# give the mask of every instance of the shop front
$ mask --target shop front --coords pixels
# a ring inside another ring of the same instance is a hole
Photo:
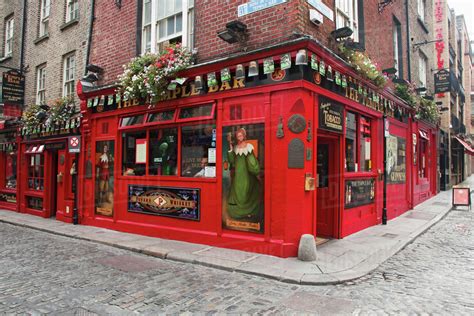
[[[53,217],[64,222],[72,223],[74,213],[77,169],[78,153],[70,153],[71,143],[75,144],[80,141],[79,130],[80,118],[75,118],[63,123],[61,127],[54,128],[40,127],[33,130],[25,128],[21,129],[22,139],[19,149],[21,156],[19,170],[20,183],[19,206],[20,212],[26,213],[47,218]]]
[[[412,122],[412,142],[411,142],[413,150],[412,158],[413,190],[413,207],[434,196],[437,192],[437,184],[439,175],[438,170],[438,155],[437,146],[439,129],[434,125],[421,121]]]
[[[18,145],[17,130],[16,126],[11,126],[0,131],[0,208],[8,210],[17,211],[17,196],[18,152]]]
[[[296,256],[300,235],[307,233],[323,238],[341,238],[381,222],[383,203],[383,150],[384,116],[397,120],[395,112],[399,113],[399,123],[393,123],[393,134],[398,136],[396,143],[393,180],[398,181],[394,190],[404,189],[403,205],[391,213],[393,218],[409,208],[409,171],[404,160],[411,160],[407,130],[409,112],[397,98],[362,80],[338,58],[317,43],[304,39],[238,57],[189,69],[184,75],[189,78],[185,83],[171,88],[157,103],[135,100],[124,100],[114,87],[84,87],[79,82],[77,91],[81,100],[83,151],[79,168],[84,171],[79,183],[79,223],[152,236],[269,254],[283,257]],[[243,77],[236,73],[238,69],[246,71]]]

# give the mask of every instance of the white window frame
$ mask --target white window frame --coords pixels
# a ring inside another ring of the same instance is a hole
[[[417,10],[418,16],[423,22],[425,19],[425,0],[417,0]]]
[[[39,33],[39,37],[41,37],[47,35],[48,33],[49,26],[50,8],[51,3],[50,0],[41,0],[40,15]]]
[[[46,87],[45,83],[46,77],[46,65],[42,65],[42,66],[37,67],[36,77],[36,91],[37,89],[36,98],[36,104],[44,104],[46,100]]]
[[[79,15],[79,9],[78,0],[66,0],[66,23],[71,21],[77,19]]]
[[[394,67],[397,71],[395,74],[396,76],[401,77],[400,72],[400,64],[398,48],[399,44],[398,40],[399,36],[398,31],[398,27],[396,23],[394,23],[393,26],[393,45],[394,63]]]
[[[74,96],[75,90],[75,76],[76,68],[75,53],[71,53],[69,54],[64,56],[63,59],[63,94],[62,92],[63,97],[70,96]]]
[[[14,25],[14,18],[12,15],[5,23],[5,32],[4,36],[5,40],[4,47],[4,55],[5,57],[10,56],[12,56],[13,50],[13,45]]]
[[[178,37],[181,37],[181,44],[186,47],[192,50],[194,30],[194,11],[194,0],[181,0],[181,7],[175,8],[166,13],[161,11],[167,8],[166,3],[175,3],[175,0],[142,0],[142,46],[141,50],[142,54],[148,52],[155,53],[159,52],[160,48],[170,41]],[[176,17],[181,13],[181,30],[159,38],[160,28],[160,21],[166,23],[167,19],[174,17],[174,26],[176,29]],[[147,2],[151,4],[151,17],[150,21],[146,21],[145,12]],[[185,19],[182,13],[187,12],[186,18]],[[149,35],[150,41],[146,40]]]
[[[419,54],[419,58],[418,63],[419,61],[418,70],[418,77],[420,85],[418,86],[422,87],[425,87],[426,89],[427,79],[427,66],[428,60],[426,56],[421,52]]]
[[[351,28],[353,30],[353,34],[351,36],[352,39],[357,42],[359,40],[358,17],[358,0],[336,0],[336,29],[338,29],[346,26]]]

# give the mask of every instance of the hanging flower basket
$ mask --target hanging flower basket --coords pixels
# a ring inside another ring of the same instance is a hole
[[[128,64],[123,66],[124,71],[119,77],[120,88],[118,90],[126,100],[135,99],[144,100],[148,99],[152,102],[158,101],[159,97],[165,94],[168,86],[173,79],[177,82],[184,82],[176,77],[179,72],[184,70],[192,64],[192,55],[187,49],[179,44],[168,46],[161,54],[154,54],[148,53],[132,59]]]
[[[338,46],[339,54],[359,75],[360,75],[364,78],[371,81],[377,86],[381,88],[385,86],[387,82],[387,78],[378,68],[377,64],[373,62],[365,52],[361,52],[350,48],[345,47],[343,43]]]
[[[35,131],[42,128],[46,130],[54,130],[56,126],[73,118],[76,114],[76,109],[74,99],[73,97],[66,97],[55,100],[50,106],[46,105],[38,105],[34,104],[29,106],[24,110],[21,121],[23,127],[31,131]]]

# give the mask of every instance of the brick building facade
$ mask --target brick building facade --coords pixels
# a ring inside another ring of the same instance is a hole
[[[26,74],[25,105],[43,102],[48,103],[67,94],[76,95],[71,84],[67,85],[67,81],[74,83],[84,75],[86,53],[87,49],[90,13],[89,1],[55,1],[46,0],[42,1],[29,1],[27,11],[27,25],[25,39],[25,64],[28,69]],[[66,77],[65,66],[69,68],[67,79]],[[69,8],[68,3],[74,5]]]

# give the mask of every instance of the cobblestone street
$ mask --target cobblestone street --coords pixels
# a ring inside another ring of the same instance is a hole
[[[442,220],[371,274],[352,282],[329,286],[303,286],[283,283],[259,277],[223,271],[196,265],[158,259],[98,244],[67,238],[7,224],[0,222],[0,314],[28,313],[35,314],[144,314],[191,312],[291,314],[310,313],[325,315],[339,314],[344,315],[425,314],[474,315],[474,247],[472,235],[473,211],[453,210]]]

